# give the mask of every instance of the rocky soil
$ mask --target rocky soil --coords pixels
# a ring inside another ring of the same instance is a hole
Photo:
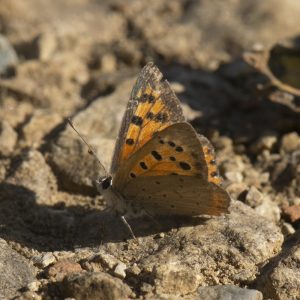
[[[300,113],[283,104],[271,102],[265,90],[258,89],[266,79],[242,60],[243,51],[267,48],[282,39],[300,36],[299,22],[300,4],[298,0],[240,1],[161,0],[147,1],[88,0],[58,1],[34,0],[20,1],[2,0],[0,7],[0,291],[0,299],[274,299],[300,299]],[[132,86],[140,69],[150,60],[157,64],[180,98],[186,117],[199,132],[207,136],[215,146],[220,170],[232,199],[229,215],[213,218],[199,218],[188,220],[160,219],[158,225],[145,218],[129,220],[138,240],[133,240],[119,218],[104,210],[105,204],[92,183],[99,171],[96,161],[88,152],[86,147],[65,121],[71,116],[75,125],[94,148],[105,166],[109,166],[116,136]]]

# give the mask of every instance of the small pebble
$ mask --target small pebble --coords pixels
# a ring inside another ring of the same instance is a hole
[[[227,179],[231,181],[231,182],[235,182],[240,183],[243,181],[243,175],[239,172],[231,171],[229,171],[225,173],[226,180]]]
[[[283,232],[284,236],[288,236],[293,234],[295,233],[295,229],[294,228],[290,223],[284,222],[283,223],[281,227],[282,231],[282,234]]]
[[[122,279],[124,279],[126,276],[126,272],[125,272],[127,268],[127,267],[124,263],[120,262],[121,263],[118,263],[114,270],[114,275],[119,278]]]
[[[0,155],[6,156],[10,155],[13,151],[16,144],[17,140],[18,137],[16,132],[15,131],[8,122],[4,121],[1,121],[0,124]]]
[[[269,135],[260,137],[251,147],[251,151],[256,154],[260,153],[264,150],[268,150],[268,153],[273,148],[277,141],[277,136],[272,134]]]
[[[113,269],[115,265],[116,266],[119,261],[113,256],[109,254],[105,253],[100,253],[98,257],[102,265],[103,263],[104,267],[106,267],[110,269]]]
[[[32,292],[34,292],[38,291],[39,288],[41,284],[39,281],[33,281],[27,285],[27,289]]]
[[[262,204],[256,207],[255,210],[258,214],[266,218],[275,223],[279,221],[281,216],[281,212],[277,204],[268,197],[264,197]]]
[[[141,270],[135,262],[128,270],[127,269],[128,273],[129,273],[136,276],[140,274]]]
[[[256,187],[252,186],[251,186],[245,198],[245,203],[248,205],[253,208],[258,206],[262,204],[263,200],[263,195]]]
[[[300,138],[297,132],[293,132],[283,136],[281,142],[281,150],[282,150],[286,153],[292,152],[298,148],[300,149]]]
[[[56,260],[55,256],[50,252],[37,256],[33,257],[33,261],[34,265],[35,265],[39,267],[44,268],[55,262]]]
[[[283,214],[286,220],[287,220],[292,223],[293,223],[300,220],[300,205],[292,205],[283,209]]]
[[[104,72],[112,72],[116,71],[117,67],[117,60],[115,56],[115,55],[108,53],[106,54],[104,54],[101,59],[101,71]]]
[[[38,300],[42,300],[42,297],[36,293],[31,291],[26,291],[19,297],[14,298],[12,299],[19,300],[33,300],[31,299]]]
[[[4,35],[0,34],[0,74],[5,73],[8,68],[17,64],[18,60],[18,58],[16,52],[8,40]]]

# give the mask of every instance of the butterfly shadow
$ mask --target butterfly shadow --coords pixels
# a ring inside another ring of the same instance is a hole
[[[31,190],[23,186],[5,182],[0,183],[0,237],[8,242],[18,243],[22,246],[40,251],[71,251],[79,247],[98,247],[108,242],[115,243],[132,239],[132,237],[128,229],[124,224],[119,216],[114,213],[96,208],[87,207],[82,205],[75,205],[65,206],[63,202],[52,205],[39,204],[35,193]],[[206,219],[202,218],[154,217],[155,219],[147,217],[142,218],[128,219],[127,220],[137,238],[161,233],[185,226],[193,226],[205,223]]]
[[[157,235],[181,228],[182,227],[193,227],[199,225],[204,225],[209,218],[203,217],[190,217],[168,216],[159,216],[153,217],[146,216],[142,217],[138,217],[125,219],[131,228],[136,238],[149,236],[152,235]],[[100,227],[104,229],[102,239],[102,243],[124,241],[124,240],[133,238],[131,232],[123,222],[120,216],[117,215],[110,212],[104,212],[99,212],[99,219],[101,223]]]

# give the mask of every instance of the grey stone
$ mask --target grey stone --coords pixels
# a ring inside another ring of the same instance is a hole
[[[7,69],[8,68],[17,64],[18,60],[18,58],[16,52],[6,37],[1,34],[0,35],[0,74],[5,72]]]
[[[226,285],[222,286],[216,286],[202,287],[198,289],[197,293],[198,299],[213,300],[241,300],[239,299],[248,300],[260,300],[264,299],[262,293],[256,290],[250,289],[246,289],[231,285]]]
[[[18,294],[18,290],[25,287],[34,280],[35,270],[29,261],[15,251],[2,239],[0,239],[0,299],[10,299]]]

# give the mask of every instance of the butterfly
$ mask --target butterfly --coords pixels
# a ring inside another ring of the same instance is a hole
[[[230,202],[230,198],[226,191],[220,186],[222,181],[217,169],[214,150],[210,142],[203,136],[198,134],[190,124],[185,121],[180,103],[167,81],[162,79],[162,74],[153,63],[148,63],[141,71],[133,88],[122,122],[119,134],[116,143],[109,175],[102,165],[103,174],[97,181],[98,190],[103,196],[108,206],[112,208],[122,216],[140,215],[146,213],[152,216],[178,216],[219,215],[227,213]]]

